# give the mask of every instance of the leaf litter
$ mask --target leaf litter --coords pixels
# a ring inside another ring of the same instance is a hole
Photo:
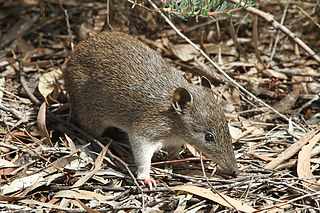
[[[161,53],[167,61],[185,73],[190,82],[197,83],[200,75],[206,76],[216,87],[214,91],[227,116],[241,174],[236,178],[224,177],[210,159],[203,158],[190,144],[179,151],[180,159],[169,159],[165,151],[159,152],[153,159],[152,174],[158,185],[153,189],[135,185],[133,157],[128,144],[112,140],[109,150],[92,149],[90,145],[96,145],[97,141],[70,120],[69,106],[61,73],[67,62],[71,52],[71,46],[103,29],[107,29],[106,12],[107,5],[103,2],[89,1],[85,3],[74,1],[61,1],[61,5],[67,12],[67,17],[57,2],[37,1],[1,2],[0,59],[0,175],[0,209],[7,212],[41,210],[92,212],[115,211],[135,212],[140,209],[146,211],[199,212],[235,210],[243,212],[316,212],[320,210],[319,127],[320,120],[319,105],[320,83],[319,63],[302,50],[283,33],[279,33],[279,44],[273,47],[277,33],[267,22],[258,21],[258,47],[254,46],[253,29],[254,15],[243,11],[232,18],[234,30],[230,30],[230,17],[222,16],[213,21],[203,18],[198,23],[192,18],[186,21],[175,20],[175,25],[204,50],[231,77],[256,96],[290,119],[286,120],[255,101],[243,91],[232,85],[197,52],[162,21],[158,15],[137,5],[132,9],[131,1],[111,1],[110,25],[115,29],[136,35],[143,41]],[[294,1],[289,4],[284,25],[297,35],[316,53],[320,52],[320,40],[319,27],[315,23],[320,6],[312,1],[298,2]],[[259,2],[259,9],[272,14],[280,21],[286,2]],[[107,144],[110,139],[98,139],[100,143]],[[39,102],[35,103],[29,94],[33,95]],[[234,32],[238,33],[236,37],[230,36]],[[270,57],[274,47],[276,53]],[[66,18],[70,23],[70,28],[66,22]]]

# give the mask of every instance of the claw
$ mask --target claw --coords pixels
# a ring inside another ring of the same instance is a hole
[[[145,177],[145,178],[140,179],[139,178],[138,183],[142,185],[147,185],[149,188],[150,189],[154,188],[152,187],[157,187],[156,182],[153,178],[149,177]]]

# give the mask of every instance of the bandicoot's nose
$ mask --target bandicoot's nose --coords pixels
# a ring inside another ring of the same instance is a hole
[[[232,178],[233,177],[237,177],[239,174],[239,170],[236,166],[236,170],[235,168],[231,173]]]
[[[237,177],[239,174],[239,170],[237,166],[231,168],[225,169],[225,173],[228,175],[229,175],[233,177]]]

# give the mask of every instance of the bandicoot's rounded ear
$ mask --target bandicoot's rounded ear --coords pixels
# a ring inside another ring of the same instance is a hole
[[[212,89],[212,86],[210,82],[206,77],[202,76],[201,79],[201,85],[206,87]]]
[[[187,104],[188,103],[192,103],[193,99],[191,93],[190,95],[189,91],[184,88],[180,87],[178,87],[174,92],[173,94],[172,103],[173,108],[178,112],[180,112],[182,113],[185,108]]]

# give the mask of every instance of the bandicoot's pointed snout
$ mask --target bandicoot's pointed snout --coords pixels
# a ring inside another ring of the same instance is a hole
[[[239,174],[239,169],[236,167],[231,173],[232,178],[233,177],[237,177]]]
[[[234,178],[238,176],[240,172],[239,171],[237,163],[235,158],[227,158],[227,160],[229,161],[225,162],[219,164],[218,162],[218,164],[222,170],[221,172],[226,175],[234,177]]]
[[[237,165],[236,166],[229,168],[224,168],[224,173],[226,173],[226,174],[231,176],[235,178],[240,174],[238,173],[240,173],[238,168]]]

